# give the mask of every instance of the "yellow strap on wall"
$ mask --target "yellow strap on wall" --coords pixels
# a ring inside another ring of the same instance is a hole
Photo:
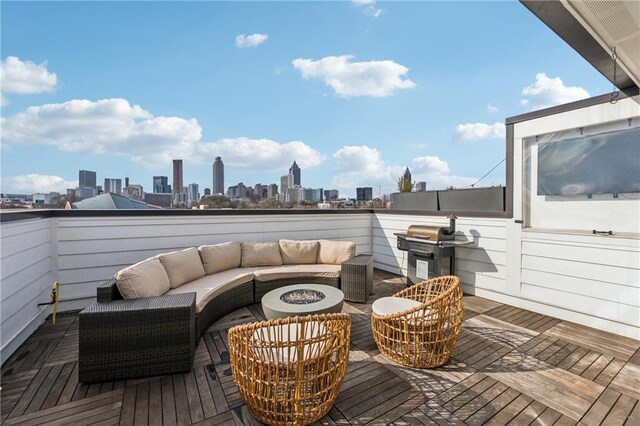
[[[59,282],[56,281],[53,286],[51,297],[53,304],[54,304],[52,316],[52,324],[56,325],[56,316],[59,297],[60,293],[59,292]]]

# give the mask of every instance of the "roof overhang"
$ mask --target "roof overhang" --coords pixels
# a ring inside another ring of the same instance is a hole
[[[621,90],[640,87],[640,1],[636,0],[610,1],[598,0],[520,0],[523,5],[533,13],[608,79]],[[614,80],[614,68],[611,54],[615,48],[618,59],[616,75]]]

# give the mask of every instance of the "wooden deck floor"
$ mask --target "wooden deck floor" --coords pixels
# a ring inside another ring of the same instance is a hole
[[[466,296],[464,326],[452,360],[443,367],[431,370],[418,370],[398,366],[380,355],[372,338],[369,319],[372,300],[391,294],[403,287],[400,277],[376,270],[373,296],[367,304],[345,304],[345,311],[353,315],[352,346],[349,370],[335,406],[321,424],[465,425],[539,424],[640,425],[640,342],[472,296]],[[77,318],[74,314],[60,315],[55,326],[47,323],[40,327],[3,366],[1,380],[1,417],[4,425],[65,424],[223,425],[257,424],[244,405],[234,385],[228,361],[226,330],[233,325],[263,318],[260,304],[238,310],[214,324],[198,344],[194,369],[189,373],[89,385],[79,384],[77,378]]]

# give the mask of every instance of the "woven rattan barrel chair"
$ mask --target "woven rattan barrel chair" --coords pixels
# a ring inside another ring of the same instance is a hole
[[[228,336],[231,368],[236,385],[247,406],[256,419],[270,425],[307,425],[325,416],[333,405],[343,381],[348,364],[351,322],[350,315],[339,313],[292,317],[247,324],[234,327],[229,330]]]
[[[399,306],[413,306],[408,309],[383,315],[376,313],[375,303],[371,319],[374,339],[380,352],[392,360],[403,365],[420,368],[430,368],[439,366],[447,362],[457,340],[461,327],[463,311],[461,280],[455,276],[442,276],[421,282],[395,294],[393,299],[388,297],[390,304],[397,301]]]

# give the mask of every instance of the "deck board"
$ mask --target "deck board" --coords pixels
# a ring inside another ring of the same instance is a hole
[[[374,293],[366,303],[345,303],[344,309],[352,318],[350,362],[338,399],[328,415],[313,425],[494,425],[519,424],[592,425],[639,424],[640,417],[640,342],[475,296],[466,295],[463,327],[451,360],[441,368],[422,370],[400,366],[385,358],[377,349],[370,328],[371,303],[378,298],[391,295],[405,287],[401,277],[377,270],[374,274]],[[229,327],[264,319],[261,306],[257,304],[239,309],[212,325],[197,345],[193,370],[184,373],[95,384],[78,383],[78,328],[77,313],[60,314],[56,325],[46,322],[1,366],[1,419],[4,424],[63,424],[86,425],[144,424],[155,425],[259,425],[244,403],[233,381],[229,361],[227,334]]]

